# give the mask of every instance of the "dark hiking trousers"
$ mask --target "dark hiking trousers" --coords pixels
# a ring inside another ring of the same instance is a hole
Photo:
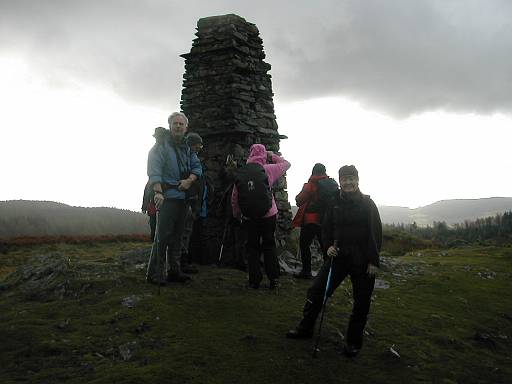
[[[153,242],[155,238],[156,222],[156,214],[154,215],[149,215],[149,217],[150,233],[151,241]]]
[[[300,245],[300,250],[302,265],[302,271],[306,273],[311,273],[311,252],[310,247],[316,235],[319,242],[322,249],[323,249],[322,245],[321,234],[322,230],[320,225],[314,224],[307,224],[301,227],[299,243]]]
[[[247,242],[248,268],[249,272],[249,284],[253,286],[259,286],[263,278],[260,266],[260,257],[262,252],[264,256],[264,269],[269,280],[274,280],[278,278],[280,270],[279,263],[277,257],[274,233],[276,228],[276,219],[277,215],[267,218],[249,219],[246,223],[248,241]]]
[[[184,223],[181,241],[181,265],[189,264],[193,263],[190,255],[189,254],[190,247],[190,243],[194,222],[194,216],[191,208],[189,204],[188,205],[186,212]]]
[[[185,217],[187,210],[187,204],[185,200],[175,199],[166,199],[160,210],[159,215],[158,231],[159,243],[158,252],[152,252],[148,267],[148,278],[159,281],[163,278],[163,271],[165,267],[163,261],[166,260],[167,270],[169,275],[177,275],[181,273],[180,265],[181,251],[181,239],[184,226]]]
[[[332,295],[334,291],[348,275],[350,275],[352,284],[354,302],[350,318],[346,335],[346,342],[360,349],[363,342],[363,333],[369,311],[371,298],[375,282],[375,277],[370,277],[366,272],[366,267],[355,265],[349,260],[339,257],[335,257],[333,264],[333,268],[330,288],[328,292],[328,298]],[[307,300],[304,307],[303,318],[298,328],[308,330],[313,330],[317,316],[321,311],[325,289],[329,271],[329,263],[327,260],[321,268],[318,274],[307,293]]]
[[[205,219],[199,216],[193,223],[190,239],[189,246],[189,263],[208,264],[208,251],[207,247],[208,243],[208,239],[206,236],[205,223]]]

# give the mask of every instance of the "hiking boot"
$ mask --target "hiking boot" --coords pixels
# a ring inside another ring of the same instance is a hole
[[[293,275],[294,278],[303,279],[311,280],[313,277],[311,273],[312,272],[307,272],[303,270],[301,272],[294,274]]]
[[[185,264],[181,266],[181,268],[182,272],[188,274],[195,274],[199,272],[199,270],[194,266],[190,264]]]
[[[170,282],[175,282],[184,283],[189,280],[192,280],[190,276],[183,274],[169,274],[167,277],[167,281]]]
[[[248,282],[247,287],[253,289],[258,289],[260,288],[260,284],[253,283],[249,283]]]
[[[313,330],[311,330],[300,328],[297,328],[290,330],[286,333],[286,337],[288,338],[295,339],[307,339],[312,337],[313,335]]]
[[[246,272],[247,272],[247,266],[246,264],[238,263],[240,264],[236,264],[235,268],[241,271]]]
[[[147,283],[154,285],[159,285],[163,286],[167,283],[164,281],[160,282],[157,280],[150,278],[148,278],[146,279]]]
[[[355,346],[351,344],[346,344],[344,348],[344,353],[346,357],[350,357],[351,358],[357,356],[358,352],[359,354],[360,349]]]
[[[269,288],[271,290],[277,290],[279,287],[280,286],[279,281],[278,279],[272,279],[271,281],[270,279]]]

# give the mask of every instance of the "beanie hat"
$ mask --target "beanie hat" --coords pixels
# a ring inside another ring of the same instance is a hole
[[[350,175],[358,177],[358,172],[355,166],[353,165],[344,165],[346,166],[342,166],[339,170],[339,177],[346,176]]]
[[[152,136],[156,138],[158,138],[164,136],[167,130],[165,128],[161,127],[156,127],[154,130],[154,134]]]
[[[201,144],[203,143],[202,139],[200,135],[194,132],[190,132],[187,136],[186,138],[186,142],[189,146],[197,144]]]
[[[325,175],[326,173],[326,169],[324,165],[320,163],[316,163],[313,168],[312,171],[312,175]]]

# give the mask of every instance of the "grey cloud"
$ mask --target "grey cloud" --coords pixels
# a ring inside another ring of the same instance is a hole
[[[272,72],[275,92],[281,101],[337,95],[357,100],[368,106],[396,116],[406,116],[428,110],[441,109],[462,112],[492,113],[496,111],[510,113],[512,105],[512,5],[506,1],[414,1],[406,0],[384,1],[371,0],[333,1],[299,1],[261,2],[219,1],[214,2],[190,1],[186,3],[163,1],[18,1],[0,3],[0,53],[17,51],[25,56],[32,66],[54,84],[66,85],[67,80],[76,78],[111,88],[124,98],[144,104],[170,107],[179,101],[184,62],[178,55],[189,51],[198,18],[216,14],[236,13],[259,26]]]
[[[486,113],[497,111],[511,112],[512,106],[512,57],[512,26],[509,20],[512,13],[509,4],[493,2],[494,7],[487,7],[484,2],[475,2],[472,7],[459,3],[459,7],[441,8],[444,3],[426,2],[397,1],[393,2],[354,2],[345,7],[339,7],[332,15],[339,14],[342,21],[318,37],[318,44],[308,44],[301,55],[292,56],[292,72],[276,74],[275,78],[281,85],[281,90],[286,96],[295,98],[307,95],[342,95],[354,98],[370,106],[401,116],[432,109],[440,109]]]

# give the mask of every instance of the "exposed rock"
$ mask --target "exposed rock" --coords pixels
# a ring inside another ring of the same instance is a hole
[[[390,286],[389,282],[379,279],[375,279],[375,289],[388,289]]]
[[[300,255],[294,255],[288,251],[284,251],[278,256],[281,272],[291,274],[300,272],[302,268],[302,264],[301,262]],[[314,277],[316,274],[315,270],[319,269],[323,261],[322,257],[319,253],[312,251],[312,273]]]
[[[0,290],[7,290],[18,289],[27,299],[44,301],[59,298],[63,298],[69,285],[69,279],[73,273],[71,270],[69,259],[59,253],[46,254],[33,257],[25,264],[17,268],[16,271],[7,276],[5,282],[0,285]]]
[[[120,355],[124,361],[128,361],[133,357],[135,350],[137,346],[137,342],[136,341],[132,341],[132,342],[127,343],[120,346],[118,347]]]
[[[5,281],[0,284],[0,291],[9,291],[9,294],[19,293],[28,300],[47,301],[62,299],[67,296],[79,297],[91,289],[94,284],[89,281],[100,279],[114,279],[122,270],[121,264],[115,263],[84,261],[75,261],[71,262],[69,258],[59,253],[50,253],[50,254],[34,256],[5,278]]]
[[[142,299],[138,296],[136,295],[133,295],[123,298],[121,304],[126,307],[131,308],[135,307],[140,301]]]
[[[478,272],[477,274],[480,278],[485,279],[495,279],[497,274],[493,271],[486,271],[482,272]]]

